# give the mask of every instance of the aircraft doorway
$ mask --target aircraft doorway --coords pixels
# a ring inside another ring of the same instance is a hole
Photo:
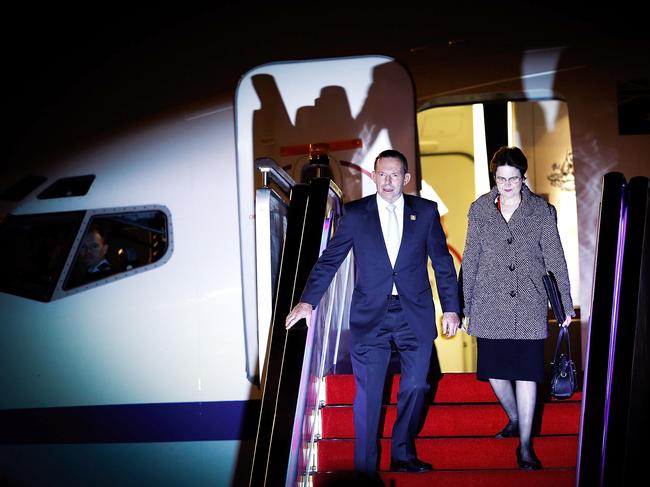
[[[466,235],[468,210],[471,203],[479,196],[489,191],[493,184],[488,173],[488,163],[494,151],[501,145],[518,146],[525,152],[529,165],[526,182],[531,189],[556,207],[558,218],[558,225],[568,266],[573,302],[580,303],[577,216],[576,198],[568,107],[564,101],[556,99],[534,100],[522,100],[503,98],[478,101],[472,96],[472,102],[467,102],[468,98],[429,102],[417,114],[422,182],[421,196],[438,201],[444,228],[457,271],[460,270]],[[441,335],[438,320],[439,337],[435,342],[442,372],[474,372],[476,368],[476,339],[462,332],[450,340]],[[435,297],[439,309],[433,273],[429,271]]]

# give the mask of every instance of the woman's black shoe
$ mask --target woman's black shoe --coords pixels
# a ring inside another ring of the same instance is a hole
[[[500,439],[505,438],[517,437],[519,434],[518,421],[509,421],[507,425],[499,432],[494,437]]]
[[[521,445],[519,445],[516,450],[516,456],[518,465],[520,469],[531,470],[539,470],[542,468],[541,461],[536,457],[535,453],[531,450],[532,460],[523,460],[521,453]]]

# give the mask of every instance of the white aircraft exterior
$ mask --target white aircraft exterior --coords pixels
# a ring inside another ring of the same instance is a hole
[[[507,68],[496,73],[488,62],[478,65],[462,57],[406,66],[384,55],[271,63],[245,73],[237,88],[203,109],[179,114],[60,159],[3,174],[0,187],[5,193],[25,175],[46,177],[17,201],[0,201],[0,246],[19,255],[3,255],[3,263],[14,262],[0,289],[0,430],[0,478],[21,485],[228,485],[246,481],[260,395],[259,381],[273,301],[267,276],[258,275],[257,262],[269,250],[256,245],[255,190],[262,185],[253,165],[256,158],[271,157],[297,181],[308,157],[295,148],[309,143],[361,140],[358,146],[330,151],[333,170],[346,201],[375,192],[369,176],[377,152],[394,146],[406,154],[418,178],[407,190],[437,200],[444,211],[451,248],[462,254],[464,205],[488,189],[485,104],[497,100],[506,103],[505,131],[509,143],[523,146],[531,162],[529,183],[557,206],[577,304],[581,307],[584,344],[589,311],[600,175],[616,169],[630,176],[647,174],[648,134],[622,135],[616,128],[616,81],[631,83],[643,77],[643,67],[618,63],[607,70],[611,57],[583,59],[584,51],[552,47],[543,51],[499,53]],[[93,281],[73,280],[79,249],[92,222],[104,221],[117,235],[111,253],[117,264],[114,274]],[[472,357],[460,357],[459,344],[441,343],[443,368],[450,371],[472,370]],[[42,196],[51,184],[63,179],[63,193]],[[50,278],[49,282],[15,282],[34,273]],[[37,257],[45,259],[40,272],[28,266]],[[565,187],[554,186],[548,177],[555,171]],[[60,227],[69,232],[45,238]],[[328,73],[314,79],[312,72]]]

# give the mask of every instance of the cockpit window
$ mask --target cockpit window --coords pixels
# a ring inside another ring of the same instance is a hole
[[[70,197],[79,196],[83,196],[87,194],[95,178],[95,175],[85,175],[81,176],[69,177],[59,179],[53,183],[40,193],[37,196],[38,199],[46,199]]]
[[[67,290],[155,263],[166,253],[168,247],[167,216],[161,211],[137,211],[139,212],[117,213],[92,217],[88,222],[78,248],[72,268],[63,286],[63,290]]]
[[[32,215],[8,215],[0,226],[0,291],[42,301],[49,301],[54,290],[68,254],[83,219],[85,211],[76,212]]]
[[[150,270],[162,265],[171,257],[172,245],[171,217],[168,209],[160,205],[126,207],[33,215],[8,215],[0,221],[0,291],[44,302],[62,298]]]

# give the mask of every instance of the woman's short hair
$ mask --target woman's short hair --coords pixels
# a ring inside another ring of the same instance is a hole
[[[403,171],[404,174],[408,173],[408,163],[406,157],[399,151],[392,149],[382,151],[375,159],[374,167],[376,170],[377,163],[379,159],[386,158],[395,158],[400,160],[402,165]]]
[[[527,159],[522,151],[517,147],[512,147],[502,146],[494,154],[489,164],[490,173],[494,176],[498,167],[503,166],[511,166],[517,168],[520,172],[521,177],[523,178],[528,168],[528,164]]]

